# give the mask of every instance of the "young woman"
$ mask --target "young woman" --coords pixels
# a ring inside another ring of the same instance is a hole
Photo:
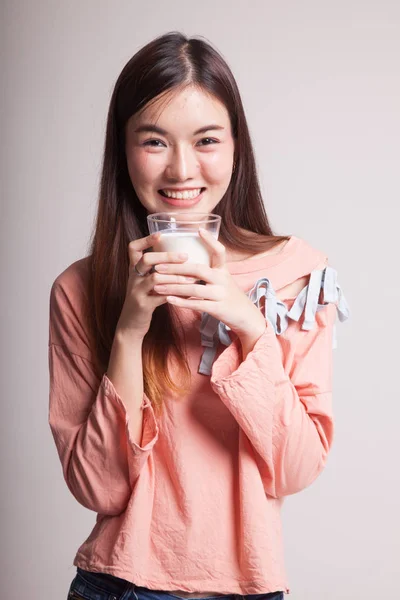
[[[224,59],[205,41],[173,32],[149,42],[125,65],[116,83],[109,109],[97,219],[89,255],[73,263],[57,277],[51,288],[49,350],[50,386],[49,422],[69,489],[79,503],[97,514],[96,525],[73,559],[78,570],[69,590],[69,598],[139,600],[216,596],[280,598],[289,591],[284,564],[280,511],[284,497],[308,487],[323,470],[333,438],[331,395],[335,320],[348,318],[348,307],[326,255],[297,236],[276,236],[269,225],[259,187],[248,127],[236,82]],[[199,233],[211,256],[211,266],[189,263],[184,255],[154,251],[145,220],[148,214],[178,211],[219,214],[222,220],[218,242],[208,233]]]

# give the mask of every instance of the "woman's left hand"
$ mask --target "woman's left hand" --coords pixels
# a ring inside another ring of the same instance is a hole
[[[199,230],[202,240],[208,248],[211,256],[211,266],[186,262],[181,264],[156,265],[155,270],[161,274],[183,275],[204,281],[206,285],[193,283],[165,284],[157,284],[153,287],[156,292],[167,296],[167,301],[174,305],[208,313],[228,326],[242,339],[256,341],[262,334],[266,327],[266,319],[259,309],[237,285],[226,267],[226,255],[224,245],[213,237],[209,232],[200,228]]]

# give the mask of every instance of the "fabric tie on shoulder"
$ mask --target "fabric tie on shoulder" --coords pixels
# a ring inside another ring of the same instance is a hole
[[[337,274],[336,270],[328,266],[321,270],[315,270],[311,272],[308,285],[302,289],[288,313],[288,317],[298,322],[304,310],[305,314],[302,329],[309,330],[313,328],[315,321],[315,314],[327,304],[332,303],[336,304],[339,320],[342,322],[349,318],[350,314],[348,305],[340,286],[337,282]],[[319,297],[322,288],[322,303],[319,303]]]
[[[206,347],[202,355],[198,371],[200,374],[211,375],[211,370],[217,349],[218,341],[216,338],[219,331],[219,325],[222,324],[219,320],[203,311],[202,315],[200,331],[201,337],[201,345]],[[224,332],[228,337],[230,336]]]
[[[260,278],[247,294],[251,301],[260,309],[260,301],[263,296],[265,296],[265,304],[267,312],[266,316],[269,322],[273,325],[275,333],[280,334],[285,331],[288,325],[287,312],[288,314],[287,307],[282,301],[278,299],[270,281],[268,278]]]
[[[290,309],[286,305],[282,300],[278,299],[269,279],[265,277],[258,280],[247,294],[251,301],[260,308],[260,299],[265,295],[266,318],[272,325],[276,334],[280,335],[287,329],[290,319],[298,322],[304,312],[304,319],[300,329],[310,330],[314,327],[316,312],[323,309],[328,303],[335,303],[339,319],[342,323],[350,317],[350,310],[341,288],[337,281],[337,270],[327,265],[323,270],[313,270],[310,274],[309,283],[301,290]],[[203,353],[198,372],[206,375],[210,375],[217,348],[219,341],[227,347],[232,341],[228,333],[231,329],[219,320],[203,312],[200,331],[201,335],[201,344],[206,347]],[[334,326],[332,347],[337,349],[336,324]]]

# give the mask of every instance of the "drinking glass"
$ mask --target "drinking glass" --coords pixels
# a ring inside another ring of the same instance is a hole
[[[154,243],[152,250],[156,252],[184,252],[188,254],[188,258],[187,262],[204,264],[210,267],[210,255],[207,247],[200,236],[199,231],[199,227],[203,228],[213,235],[217,240],[219,235],[221,220],[219,215],[208,213],[181,212],[166,212],[154,213],[147,216],[148,226],[150,234],[160,232],[161,234],[158,241]]]

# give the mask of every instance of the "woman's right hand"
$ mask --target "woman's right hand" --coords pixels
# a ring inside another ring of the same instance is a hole
[[[117,326],[117,332],[143,339],[150,326],[153,312],[155,308],[167,302],[166,297],[161,295],[154,291],[154,285],[165,283],[183,283],[194,282],[196,278],[174,275],[162,274],[152,270],[155,265],[162,263],[184,263],[188,258],[187,254],[181,255],[174,252],[143,252],[148,248],[152,247],[157,240],[160,233],[156,233],[130,242],[128,246],[129,260],[129,275],[124,303]],[[142,277],[135,270],[135,265],[139,272],[146,275]]]

